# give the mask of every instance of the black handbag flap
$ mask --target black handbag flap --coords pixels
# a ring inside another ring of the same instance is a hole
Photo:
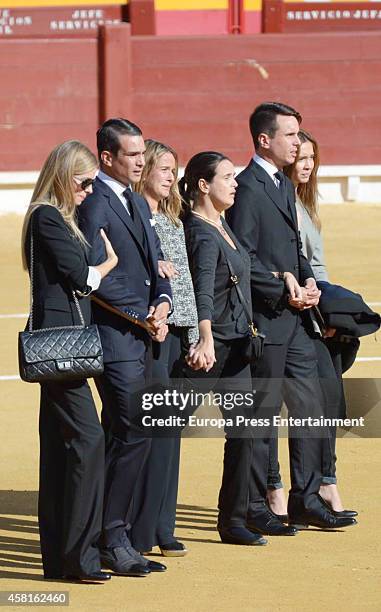
[[[19,337],[24,358],[26,363],[33,363],[42,362],[50,360],[58,360],[62,362],[74,359],[98,357],[102,355],[102,349],[98,330],[96,325],[87,326],[52,328],[20,332]]]

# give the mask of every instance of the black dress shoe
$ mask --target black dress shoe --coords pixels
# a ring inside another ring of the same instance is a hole
[[[90,582],[88,583],[97,582],[103,582],[107,581],[111,579],[111,575],[108,573],[99,571],[88,574],[81,574],[76,576],[74,575],[66,575],[66,579],[81,582]]]
[[[277,536],[295,536],[297,533],[297,529],[293,526],[284,525],[271,510],[268,509],[264,504],[263,508],[250,515],[247,522],[247,526],[250,530],[264,535]]]
[[[147,566],[148,562],[145,564],[138,563],[134,557],[123,547],[114,547],[116,548],[102,549],[100,552],[101,561],[103,566],[108,569],[112,570],[115,574],[119,575],[137,577],[144,577],[151,573],[151,571]]]
[[[262,546],[267,544],[267,540],[260,535],[252,532],[244,527],[236,526],[238,527],[222,528],[218,529],[222,543],[242,545]]]
[[[147,560],[146,561],[146,565],[143,567],[148,567],[151,573],[152,572],[163,572],[167,570],[167,566],[163,564],[155,561]]]
[[[320,501],[335,517],[344,518],[352,518],[358,516],[358,512],[354,510],[349,510],[337,511],[333,510],[329,503],[325,500],[319,495],[318,497]]]
[[[162,572],[166,571],[167,567],[163,564],[155,561],[148,560],[137,551],[130,545],[126,545],[126,550],[130,556],[134,559],[136,563],[144,567],[148,568],[150,572]]]
[[[310,526],[317,527],[323,529],[339,529],[357,524],[357,521],[351,517],[336,517],[328,510],[323,506],[319,509],[308,510],[298,514],[289,512],[289,519],[290,523],[300,529],[306,529]]]

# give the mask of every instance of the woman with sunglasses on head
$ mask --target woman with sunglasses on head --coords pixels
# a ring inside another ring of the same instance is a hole
[[[252,416],[252,406],[246,398],[251,394],[252,388],[249,363],[247,357],[249,324],[242,301],[251,312],[250,269],[249,255],[239,243],[222,216],[223,212],[233,205],[237,183],[234,177],[235,170],[231,161],[221,153],[209,151],[199,153],[191,158],[185,169],[185,173],[179,184],[181,194],[189,209],[184,222],[189,261],[195,291],[200,335],[198,343],[190,349],[186,359],[188,367],[184,372],[191,385],[205,393],[212,391],[221,393],[220,410],[227,424],[230,418],[234,424],[238,416]],[[218,530],[224,543],[251,545],[263,545],[267,542],[263,537],[248,530],[246,525],[249,495],[249,482],[253,448],[253,441],[249,427],[237,428],[228,424],[225,430],[226,434],[222,483],[219,496]],[[229,396],[234,399],[231,411],[225,406],[225,400]],[[235,394],[244,395],[244,401],[239,404]],[[239,285],[242,296],[241,300],[235,282]]]
[[[313,270],[316,281],[328,281],[328,274],[325,265],[323,243],[321,232],[321,222],[318,209],[318,188],[317,175],[319,167],[319,149],[318,144],[314,137],[302,128],[298,133],[300,144],[298,155],[294,163],[284,169],[284,173],[289,177],[295,186],[298,221],[303,253],[307,258]],[[316,320],[313,319],[311,333],[315,341],[315,346],[317,354],[319,374],[328,409],[327,416],[334,417],[345,414],[345,401],[342,384],[341,370],[333,362],[324,338],[331,338],[335,333],[336,329],[326,329],[323,338]],[[336,429],[331,428],[331,437],[325,440],[322,472],[323,477],[319,493],[323,501],[336,516],[355,517],[358,512],[344,509],[337,486],[335,445]],[[287,512],[287,506],[279,472],[277,445],[277,438],[272,438],[270,445],[270,460],[268,484],[268,502],[271,509],[285,520]]]
[[[177,185],[178,165],[177,153],[170,147],[157,141],[146,139],[145,164],[141,179],[135,188],[147,201],[151,210],[153,222],[160,241],[165,260],[161,264],[171,283],[173,302],[173,312],[168,318],[169,331],[163,343],[153,343],[153,353],[152,376],[154,382],[168,383],[170,378],[176,377],[181,356],[185,354],[190,344],[198,340],[197,314],[193,287],[189,269],[183,225],[180,219],[182,205]],[[131,536],[134,548],[141,551],[148,551],[157,544],[164,556],[184,556],[187,552],[186,546],[174,537],[179,470],[180,450],[180,435],[174,437],[153,437],[150,455],[136,492],[134,503],[136,517],[132,522]]]
[[[102,571],[97,544],[101,529],[103,494],[104,450],[104,437],[88,383],[84,380],[41,383],[41,394],[39,423],[40,443],[40,472],[38,512],[43,569],[46,580],[64,578],[89,582],[103,582],[111,577]],[[77,141],[67,141],[54,148],[45,162],[38,179],[24,220],[22,238],[22,252],[24,268],[31,268],[31,240],[33,256],[33,305],[31,304],[34,329],[77,325],[81,323],[73,296],[75,292],[86,325],[90,323],[91,312],[89,294],[117,264],[117,258],[103,230],[102,235],[105,245],[105,261],[96,267],[89,267],[86,258],[87,244],[76,222],[76,209],[91,191],[98,166],[96,158],[86,146]]]

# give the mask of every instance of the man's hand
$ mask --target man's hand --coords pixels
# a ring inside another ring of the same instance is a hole
[[[311,308],[318,304],[321,292],[317,287],[316,282],[314,278],[310,278],[305,281],[305,286],[301,288],[301,298],[297,299],[290,299],[289,301],[290,305],[299,310],[303,310]]]
[[[158,260],[158,271],[159,275],[163,278],[168,278],[169,280],[178,276],[179,276],[179,273],[172,262],[168,260],[169,261],[162,260]]]
[[[284,272],[284,279],[285,285],[289,292],[290,297],[290,301],[293,300],[298,300],[302,299],[302,289],[293,274],[289,272]]]
[[[300,287],[292,273],[286,272],[284,276],[285,282],[290,292],[289,304],[293,307],[299,310],[303,310],[308,309],[318,304],[321,292],[317,287],[315,279],[311,278],[307,279],[304,287]],[[292,293],[292,288],[294,291],[294,296]]]
[[[151,336],[154,341],[159,342],[164,342],[164,340],[165,340],[169,330],[168,325],[164,324],[163,324],[155,334]]]
[[[168,332],[167,318],[170,308],[169,302],[164,301],[156,306],[157,307],[151,306],[149,308],[149,312],[147,318],[147,322],[149,326],[149,332],[153,340],[160,342],[164,341]]]

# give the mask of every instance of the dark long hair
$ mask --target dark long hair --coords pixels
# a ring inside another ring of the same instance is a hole
[[[318,212],[318,186],[317,175],[320,163],[319,148],[316,139],[308,132],[302,129],[301,128],[298,134],[301,144],[308,142],[312,143],[314,154],[314,167],[310,176],[308,183],[301,183],[297,185],[296,191],[303,205],[307,210],[314,224],[319,231],[321,230],[321,221]],[[299,157],[299,153],[294,163],[284,168],[284,172],[292,181],[292,177],[295,167]]]
[[[197,199],[200,192],[199,187],[199,182],[202,178],[208,183],[212,182],[219,164],[225,160],[231,161],[228,157],[221,153],[213,151],[205,151],[196,154],[189,160],[185,168],[184,175],[179,182],[179,191],[185,206],[184,216],[192,209],[193,205]]]

